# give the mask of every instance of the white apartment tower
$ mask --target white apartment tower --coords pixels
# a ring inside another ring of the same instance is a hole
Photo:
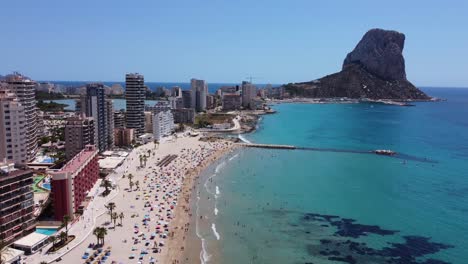
[[[169,109],[168,111],[164,111],[158,112],[153,115],[153,136],[155,140],[161,140],[161,138],[165,136],[169,136],[174,130],[175,125],[174,124],[174,120],[173,115]]]
[[[135,131],[135,136],[137,137],[144,134],[145,126],[145,116],[144,112],[145,102],[145,93],[146,91],[144,83],[144,76],[140,74],[136,73],[126,74],[126,112],[127,112],[126,116],[127,128],[133,128]]]
[[[6,77],[7,89],[14,93],[18,99],[20,104],[24,107],[24,113],[26,120],[26,133],[25,131],[26,143],[25,141],[27,151],[26,158],[29,161],[35,158],[35,156],[38,150],[38,117],[36,105],[35,94],[35,89],[36,83],[28,78],[18,73],[14,73]]]
[[[194,108],[196,112],[206,111],[206,97],[208,94],[208,87],[206,83],[207,82],[203,80],[191,79],[191,108]]]
[[[26,128],[26,120],[24,107],[19,102],[15,94],[7,90],[0,90],[0,163],[6,160],[8,162],[13,162],[17,164],[23,164],[27,162]]]

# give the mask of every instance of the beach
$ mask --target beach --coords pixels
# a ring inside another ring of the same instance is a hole
[[[96,227],[107,227],[107,234],[104,239],[104,249],[110,249],[110,254],[107,258],[107,262],[126,263],[181,263],[189,247],[186,243],[186,237],[191,227],[190,222],[192,214],[189,204],[194,185],[200,172],[209,165],[234,147],[234,143],[223,140],[217,140],[209,142],[199,141],[200,137],[181,137],[164,141],[157,145],[150,143],[134,149],[121,166],[113,173],[107,176],[115,186],[105,204],[114,203],[116,207],[112,210],[120,216],[122,212],[123,218],[112,219],[107,208],[98,205],[94,200],[86,210],[85,216],[77,220],[84,230]],[[82,241],[61,257],[63,263],[83,263],[87,260],[81,258],[86,251],[92,256],[94,251],[89,246],[97,243],[96,238],[92,233],[83,237]],[[33,264],[44,259],[36,254],[29,259]],[[140,155],[149,156],[145,164],[138,159]],[[200,259],[187,260],[191,263],[198,263]],[[190,245],[190,250],[196,250],[197,246]],[[132,189],[130,189],[130,173],[132,177]],[[89,210],[95,218],[89,217]],[[70,227],[72,234],[77,231]],[[50,256],[46,258],[50,260],[54,257]]]

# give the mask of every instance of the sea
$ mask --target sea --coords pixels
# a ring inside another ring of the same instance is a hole
[[[255,132],[239,136],[246,142],[295,145],[303,148],[296,150],[244,149],[236,150],[210,166],[202,174],[194,195],[192,210],[196,227],[192,235],[193,242],[202,242],[201,251],[196,253],[197,263],[304,263],[324,264],[329,263],[387,263],[410,264],[415,263],[436,264],[449,263],[468,264],[468,89],[448,88],[422,88],[429,95],[446,99],[440,102],[417,102],[413,108],[368,103],[354,104],[277,104],[272,106],[278,113],[262,117]],[[372,150],[387,149],[397,152],[394,156],[375,155]]]

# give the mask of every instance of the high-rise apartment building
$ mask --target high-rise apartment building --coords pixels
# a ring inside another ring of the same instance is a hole
[[[145,117],[144,113],[145,101],[145,93],[144,76],[136,73],[126,74],[126,96],[126,116],[127,128],[131,128],[135,129],[136,138],[144,133],[145,125]]]
[[[248,82],[244,81],[242,83],[242,105],[244,108],[255,109],[253,104],[252,101],[256,96],[257,92],[256,91],[256,87],[252,84]]]
[[[196,112],[206,111],[206,97],[208,94],[208,87],[205,81],[203,80],[191,79],[191,93],[192,91],[191,98],[191,108],[194,108]]]
[[[26,120],[26,133],[25,135],[26,139],[27,161],[34,159],[36,154],[38,150],[38,125],[37,110],[35,96],[35,89],[36,83],[28,78],[18,73],[13,73],[15,74],[8,75],[5,79],[7,86],[6,86],[11,92],[15,93],[19,101],[24,108],[24,113]]]
[[[19,102],[15,94],[7,90],[0,90],[0,162],[4,161],[13,162],[17,164],[23,164],[27,162],[26,128],[26,121],[24,107]]]
[[[95,128],[94,119],[91,117],[86,117],[83,115],[81,116],[68,118],[65,127],[65,147],[66,155],[67,159],[71,159],[88,145],[95,145]]]
[[[161,138],[165,136],[169,136],[174,130],[174,120],[173,115],[170,110],[166,110],[168,111],[162,111],[158,112],[153,115],[153,138],[156,140],[161,140]]]
[[[181,87],[177,86],[175,86],[171,88],[171,95],[172,97],[181,98],[182,96],[182,91]]]
[[[112,100],[106,99],[105,94],[104,85],[96,83],[94,84],[88,84],[86,88],[86,94],[81,97],[81,102],[80,107],[81,113],[83,113],[88,117],[93,117],[95,129],[94,130],[95,138],[94,142],[101,152],[107,150],[111,148],[113,144],[113,119]]]
[[[34,199],[32,187],[33,181],[33,170],[25,170],[15,169],[13,163],[8,164],[0,163],[0,238],[3,242],[8,244],[13,241],[34,231],[35,227],[33,216]]]
[[[110,149],[114,147],[114,113],[113,104],[112,100],[107,100],[105,101],[106,111],[106,120],[107,124],[106,124],[108,132],[107,137],[108,143],[107,141],[108,147],[108,149]]]
[[[192,91],[190,90],[186,90],[182,91],[182,108],[193,108],[191,107],[192,103]]]
[[[134,129],[124,128],[115,128],[114,130],[115,146],[122,147],[127,147],[131,145],[135,138],[134,137]]]
[[[125,128],[125,112],[121,111],[114,111],[114,128]]]

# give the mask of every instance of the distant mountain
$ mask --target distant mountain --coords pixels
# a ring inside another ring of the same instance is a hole
[[[293,96],[325,98],[339,97],[358,98],[381,99],[405,99],[428,100],[431,98],[418,89],[410,82],[406,79],[405,62],[402,53],[404,47],[405,35],[399,32],[380,29],[373,29],[368,31],[354,49],[346,57],[341,71],[310,82],[295,83],[284,85],[285,90]]]

